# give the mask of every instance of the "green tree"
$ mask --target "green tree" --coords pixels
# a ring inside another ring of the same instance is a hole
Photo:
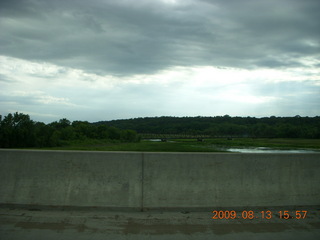
[[[137,135],[137,133],[133,130],[122,130],[121,135],[121,139],[125,141],[132,142],[136,141],[138,140]]]
[[[36,140],[34,130],[34,122],[30,119],[29,115],[24,114],[16,112],[13,115],[10,113],[1,120],[1,124],[0,143],[1,147],[6,147],[10,148],[15,147],[30,147],[35,146]]]
[[[108,137],[109,135],[110,139],[115,140],[120,140],[121,136],[121,134],[120,130],[114,127],[110,127],[108,130]]]

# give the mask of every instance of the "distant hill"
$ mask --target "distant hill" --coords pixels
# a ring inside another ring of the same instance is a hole
[[[275,116],[259,118],[251,117],[231,117],[228,115],[223,116],[207,117],[171,117],[167,116],[138,118],[96,122],[94,124],[111,126],[122,129],[129,129],[134,130],[141,134],[182,134],[197,135],[201,134],[213,136],[228,136],[251,137],[262,137],[285,138],[320,138],[320,117],[303,117],[299,116],[291,117],[275,117]]]

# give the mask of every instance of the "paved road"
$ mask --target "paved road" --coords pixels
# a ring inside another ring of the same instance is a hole
[[[94,240],[99,239],[111,239],[115,240],[120,239],[132,240],[151,239],[164,239],[168,240],[173,239],[244,239],[264,239],[268,240],[273,239],[300,239],[305,240],[312,239],[320,239],[320,209],[316,208],[310,209],[299,207],[299,210],[308,210],[306,218],[302,219],[291,218],[289,219],[281,219],[278,211],[285,209],[258,209],[254,210],[255,219],[242,219],[242,211],[237,212],[238,219],[212,219],[213,214],[210,211],[206,212],[121,212],[97,210],[56,210],[20,209],[0,208],[0,240],[23,239],[23,240],[52,239],[90,239]],[[261,211],[265,211],[263,215],[267,216],[266,210],[270,210],[272,214],[272,218],[268,219],[262,217]],[[288,213],[295,217],[295,210]]]

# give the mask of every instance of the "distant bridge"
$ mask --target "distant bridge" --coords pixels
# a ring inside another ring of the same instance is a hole
[[[163,141],[165,141],[171,139],[197,139],[198,141],[202,141],[203,139],[216,138],[225,138],[230,139],[234,137],[240,137],[238,136],[216,136],[200,134],[196,135],[188,134],[152,134],[148,133],[150,134],[140,134],[141,138],[144,139],[160,139]]]
[[[140,133],[141,139],[159,139],[163,141],[165,141],[171,139],[195,139],[199,141],[201,141],[205,139],[216,138],[222,138],[226,139],[231,140],[234,138],[250,138],[250,136],[245,135],[215,135],[195,134],[162,134],[144,133]]]

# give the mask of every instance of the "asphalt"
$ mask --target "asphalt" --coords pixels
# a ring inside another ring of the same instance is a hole
[[[4,240],[21,239],[26,240],[49,239],[93,239],[91,240],[106,239],[133,239],[169,239],[245,239],[297,239],[301,240],[316,239],[320,239],[320,208],[316,207],[310,208],[300,206],[299,208],[289,210],[290,218],[288,219],[280,218],[279,211],[285,211],[284,207],[278,208],[271,208],[247,209],[237,210],[235,219],[211,219],[214,215],[211,211],[201,212],[179,212],[169,211],[163,212],[159,211],[145,212],[127,212],[107,211],[102,209],[80,210],[62,210],[26,208],[18,208],[0,207],[0,239]],[[247,214],[243,214],[243,210],[249,211],[253,210],[255,218],[251,219],[245,218]],[[296,215],[296,210],[307,211],[304,218],[296,219],[300,216]],[[272,215],[267,219],[266,211],[270,211]],[[263,219],[261,211],[265,211]]]

